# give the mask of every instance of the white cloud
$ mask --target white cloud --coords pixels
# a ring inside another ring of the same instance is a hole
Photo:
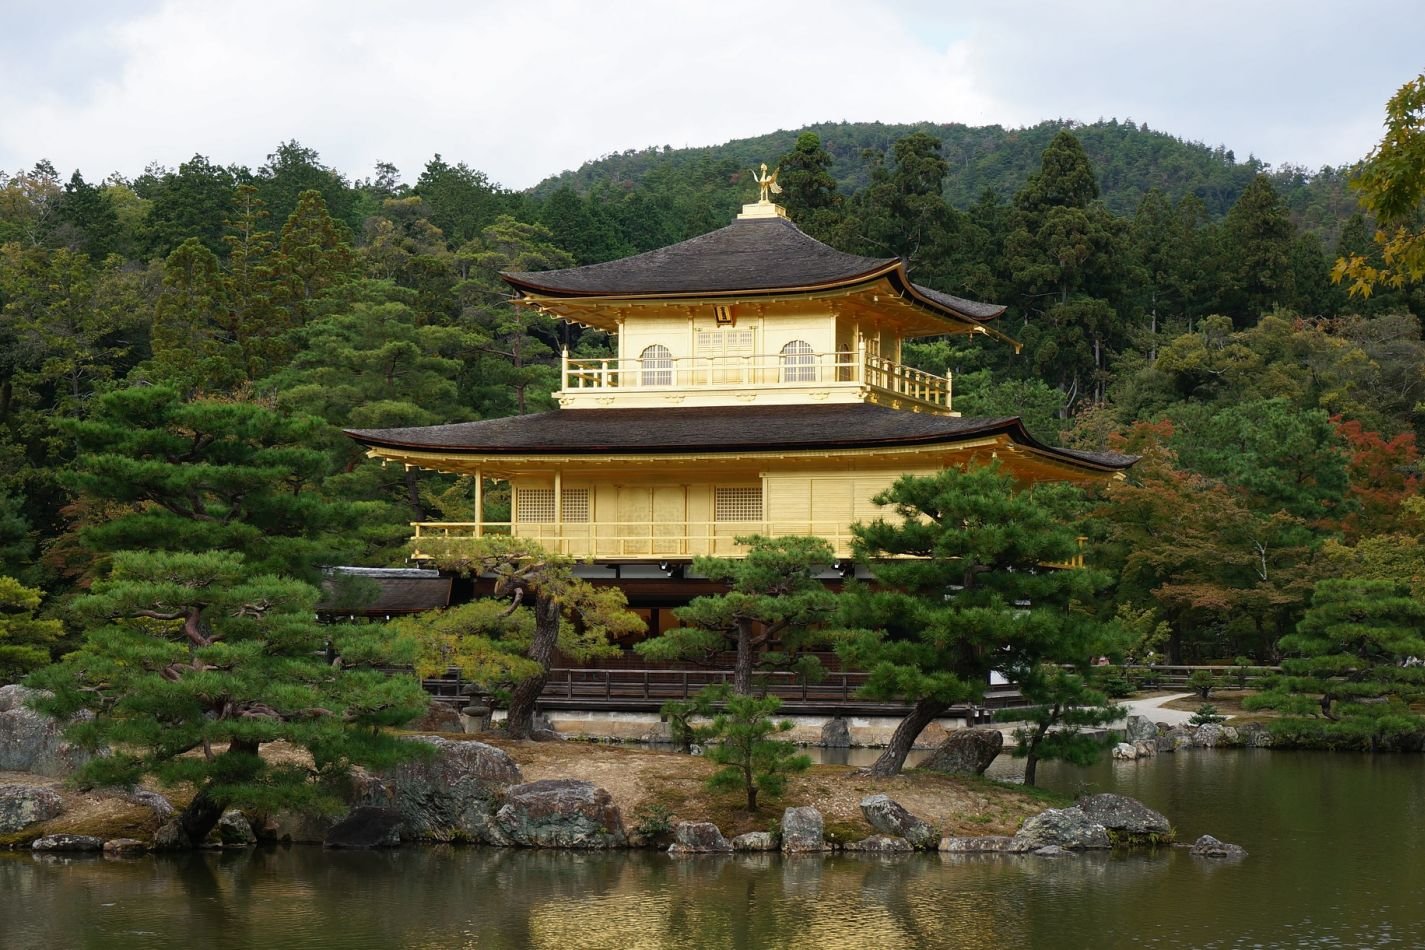
[[[988,6],[831,0],[803,7],[661,2],[416,2],[398,8],[371,0],[336,3],[259,0],[227,5],[168,1],[123,20],[55,26],[30,41],[47,55],[0,56],[0,167],[13,169],[47,156],[61,169],[79,167],[92,179],[115,169],[132,176],[151,160],[174,166],[198,151],[217,161],[257,166],[277,142],[295,137],[350,175],[366,175],[377,160],[393,161],[411,181],[435,151],[518,188],[608,152],[654,145],[703,145],[818,121],[861,120],[1023,124],[1054,117],[1131,117],[1169,132],[1280,162],[1345,162],[1361,155],[1373,142],[1385,96],[1417,69],[1411,44],[1387,40],[1370,51],[1344,49],[1331,7],[1204,2],[1176,7],[1108,0],[1094,5],[1016,2]]]

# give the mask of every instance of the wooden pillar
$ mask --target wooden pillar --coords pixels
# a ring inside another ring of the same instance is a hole
[[[474,479],[474,536],[478,538],[483,536],[483,476],[481,468],[476,468]]]
[[[565,543],[562,516],[562,469],[556,468],[554,474],[554,517],[556,536],[556,543],[555,548],[558,553],[565,553]]]

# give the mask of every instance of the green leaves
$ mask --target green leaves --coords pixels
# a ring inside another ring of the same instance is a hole
[[[1425,730],[1425,717],[1410,708],[1425,698],[1425,605],[1402,584],[1382,580],[1328,579],[1316,584],[1311,606],[1294,633],[1281,639],[1283,675],[1261,694],[1246,701],[1249,708],[1275,708],[1296,717],[1319,715],[1325,723],[1293,723],[1292,728],[1318,733],[1331,742],[1364,744],[1372,750],[1401,736]]]
[[[745,792],[748,811],[758,811],[758,793],[776,796],[782,793],[788,775],[804,771],[811,766],[810,757],[796,753],[795,743],[773,737],[789,733],[793,728],[792,721],[772,719],[782,703],[777,697],[756,697],[731,693],[723,687],[704,692],[710,701],[723,703],[723,708],[700,734],[710,742],[705,751],[706,758],[722,767],[707,780],[709,790],[741,789]]]

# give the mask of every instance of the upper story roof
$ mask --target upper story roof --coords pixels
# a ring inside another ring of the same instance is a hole
[[[1004,306],[973,301],[926,288],[911,281],[902,260],[872,258],[843,253],[807,235],[784,217],[743,218],[724,228],[670,246],[610,262],[543,272],[508,272],[501,276],[527,298],[559,300],[754,297],[839,290],[884,279],[898,298],[951,323],[973,327],[1003,314]]]

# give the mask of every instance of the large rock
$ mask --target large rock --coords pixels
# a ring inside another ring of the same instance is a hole
[[[781,844],[783,853],[805,853],[831,850],[824,837],[824,825],[823,816],[816,808],[809,806],[785,808],[781,824]]]
[[[31,846],[32,850],[38,852],[100,852],[104,843],[102,838],[92,836],[68,834],[57,834],[42,837],[35,840]]]
[[[489,823],[503,792],[524,780],[516,764],[504,751],[476,740],[457,741],[421,735],[412,739],[434,747],[432,756],[411,761],[383,773],[359,778],[355,804],[394,809],[402,818],[400,836],[406,841],[472,842],[493,841]]]
[[[88,753],[64,739],[60,721],[31,709],[27,704],[30,699],[50,694],[17,685],[0,686],[0,771],[19,771],[51,776],[67,776],[89,759]]]
[[[957,775],[982,775],[1002,750],[1004,741],[1002,733],[997,730],[973,728],[953,731],[919,768]]]
[[[966,854],[985,853],[1023,853],[1033,850],[1038,846],[1026,840],[1008,836],[995,835],[991,836],[959,837],[946,837],[938,844],[941,852]]]
[[[105,855],[111,855],[120,857],[141,855],[148,850],[148,845],[138,839],[124,838],[107,839],[103,844],[102,850]]]
[[[1240,744],[1249,748],[1266,748],[1272,746],[1272,734],[1266,726],[1260,723],[1248,723],[1237,728]]]
[[[1158,734],[1157,724],[1146,717],[1139,715],[1133,715],[1126,718],[1124,741],[1131,743],[1156,741]]]
[[[838,716],[827,721],[823,726],[821,732],[820,746],[827,748],[848,748],[852,745],[848,719]]]
[[[1172,840],[1172,828],[1166,817],[1138,801],[1129,797],[1108,793],[1082,797],[1076,804],[1088,819],[1104,826],[1113,840],[1120,844],[1151,843],[1165,843]]]
[[[884,853],[902,853],[913,852],[917,848],[909,841],[903,837],[887,835],[875,835],[864,839],[846,844],[843,850],[857,852]]]
[[[668,850],[669,854],[688,853],[709,853],[732,852],[733,846],[723,835],[716,825],[710,822],[679,822],[674,829],[675,840]]]
[[[257,838],[248,820],[243,813],[235,809],[228,809],[222,813],[216,826],[216,831],[221,845],[225,847],[248,847],[257,844]]]
[[[64,806],[60,795],[48,788],[16,784],[0,785],[0,835],[19,831],[30,825],[56,817],[63,812]]]
[[[863,799],[860,803],[862,814],[873,828],[883,835],[898,837],[909,841],[914,848],[926,850],[935,850],[940,836],[930,825],[910,813],[902,806],[884,794],[874,794]]]
[[[322,844],[337,820],[330,815],[305,813],[287,810],[271,814],[253,828],[260,841],[297,844]],[[155,847],[159,847],[156,838]]]
[[[1222,842],[1210,835],[1202,835],[1189,850],[1191,854],[1202,857],[1238,859],[1248,856],[1246,849],[1238,845]]]
[[[777,850],[779,846],[778,836],[775,832],[761,831],[755,831],[736,836],[731,842],[733,849],[740,852],[764,852]]]
[[[1100,823],[1089,818],[1080,807],[1075,806],[1063,809],[1049,809],[1025,820],[1015,837],[1031,844],[1036,848],[1051,845],[1073,850],[1110,848],[1112,844],[1106,828]]]
[[[325,847],[339,849],[367,849],[398,846],[401,842],[399,829],[403,819],[400,813],[393,809],[370,806],[360,806],[355,808],[344,818],[330,829],[323,842]]]
[[[1225,727],[1218,723],[1205,723],[1195,730],[1193,738],[1193,746],[1199,748],[1215,748],[1221,745],[1230,744],[1224,741],[1224,735]],[[1234,728],[1233,732],[1234,738],[1237,732]]]
[[[1111,757],[1116,760],[1135,760],[1139,757],[1136,745],[1128,742],[1120,742],[1115,745],[1111,751]]]
[[[627,841],[620,814],[607,791],[586,781],[567,779],[546,779],[509,788],[505,795],[505,802],[494,815],[489,828],[492,843],[545,848],[601,849],[623,847]]]
[[[450,703],[432,699],[426,712],[409,727],[413,731],[439,733],[461,733],[465,732],[460,712]]]

